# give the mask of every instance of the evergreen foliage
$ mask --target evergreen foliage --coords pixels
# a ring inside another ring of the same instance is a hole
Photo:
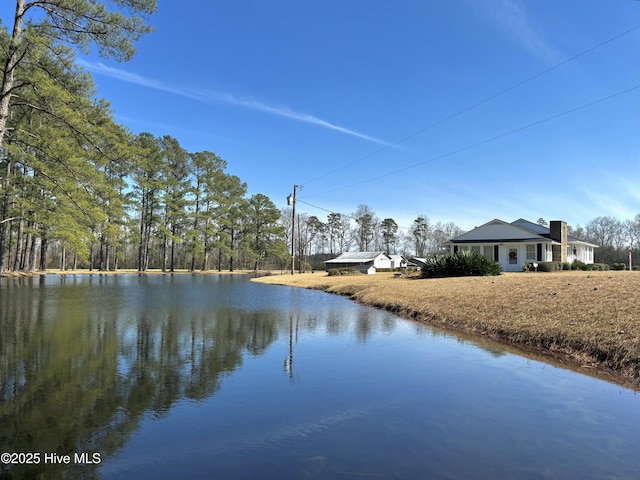
[[[354,267],[343,267],[341,268],[333,268],[328,270],[327,272],[329,276],[352,275],[359,275],[363,273]]]
[[[500,275],[502,271],[500,264],[490,260],[476,252],[460,251],[452,255],[443,255],[434,257],[427,259],[425,266],[421,270],[422,277],[440,277],[463,276],[477,276]]]

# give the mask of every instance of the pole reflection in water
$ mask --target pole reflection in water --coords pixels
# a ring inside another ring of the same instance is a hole
[[[293,364],[294,360],[294,324],[293,319],[294,313],[290,313],[289,318],[289,351],[287,356],[284,361],[284,371],[288,374],[290,383],[294,383],[295,379]],[[299,321],[299,316],[296,311],[295,315],[296,319],[295,324],[295,343],[299,342],[298,341]]]

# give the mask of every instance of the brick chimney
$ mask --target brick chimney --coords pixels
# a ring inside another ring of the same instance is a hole
[[[552,261],[557,262],[567,262],[567,236],[568,234],[566,221],[550,221],[550,238],[562,244],[560,245],[552,245]]]

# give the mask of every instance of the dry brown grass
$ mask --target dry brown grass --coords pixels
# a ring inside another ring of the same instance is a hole
[[[387,309],[405,317],[425,322],[435,326],[481,335],[517,346],[526,350],[542,352],[584,367],[607,369],[614,372],[617,382],[636,388],[640,387],[640,273],[625,271],[594,272],[517,273],[491,277],[473,277],[430,279],[395,278],[390,274],[343,276],[328,276],[324,273],[262,277],[256,281],[323,290],[335,294],[347,295],[360,303]]]

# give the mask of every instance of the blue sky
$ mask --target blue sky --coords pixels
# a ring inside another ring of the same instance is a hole
[[[326,220],[327,210],[352,214],[360,203],[370,206],[381,219],[391,217],[404,227],[422,213],[434,221],[452,221],[466,229],[493,219],[563,219],[575,227],[605,214],[625,221],[640,213],[640,87],[640,54],[640,28],[629,31],[640,24],[640,2],[629,0],[462,0],[438,1],[327,0],[322,2],[235,0],[231,2],[200,0],[185,3],[158,0],[158,12],[150,20],[156,31],[137,42],[138,54],[126,64],[94,56],[79,56],[85,68],[93,73],[101,97],[110,101],[117,121],[138,132],[175,136],[190,153],[209,149],[228,161],[228,170],[248,183],[250,193],[265,193],[281,208],[295,183],[304,187],[298,193],[300,210]]]

